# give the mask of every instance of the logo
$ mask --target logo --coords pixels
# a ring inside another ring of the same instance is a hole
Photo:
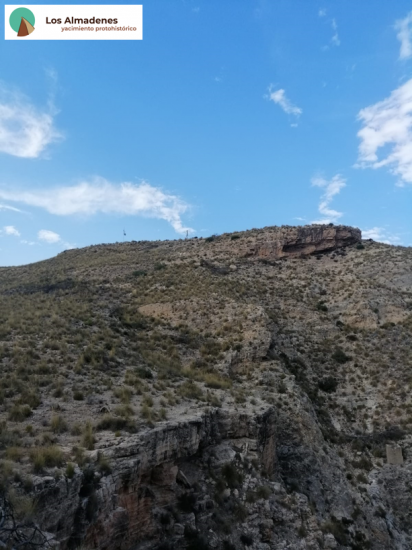
[[[21,7],[14,10],[11,14],[9,20],[10,25],[12,29],[16,32],[18,37],[22,37],[27,36],[35,30],[34,26],[35,22],[35,17],[33,13],[28,8]]]

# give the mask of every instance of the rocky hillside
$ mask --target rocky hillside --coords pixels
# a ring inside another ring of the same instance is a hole
[[[271,227],[199,239],[121,243],[67,251],[50,260],[16,268],[0,268],[0,547],[14,547],[27,538],[45,548],[117,550],[303,550],[338,549],[409,550],[412,544],[412,249],[362,241],[360,231],[351,227],[314,225],[303,227]]]

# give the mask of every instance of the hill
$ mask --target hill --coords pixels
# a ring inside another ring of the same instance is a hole
[[[1,510],[12,510],[26,537],[34,531],[26,522],[31,518],[40,530],[34,536],[62,548],[137,549],[318,549],[322,548],[392,550],[412,548],[412,249],[362,240],[360,231],[347,226],[317,226],[271,227],[199,239],[117,243],[66,251],[51,260],[25,266],[0,269],[0,491],[7,498],[0,507],[0,542],[18,535],[1,522]]]

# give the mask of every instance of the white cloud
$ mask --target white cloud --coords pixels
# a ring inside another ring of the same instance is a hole
[[[14,90],[10,90],[0,83],[0,153],[5,153],[14,156],[26,158],[35,158],[39,156],[49,144],[61,139],[61,135],[55,128],[53,119],[55,112],[53,108],[49,105],[46,111],[34,106],[27,97]]]
[[[48,230],[40,230],[37,235],[39,240],[44,242],[48,244],[59,244],[62,248],[66,250],[75,248],[75,245],[64,241],[61,239],[60,235],[55,232]],[[20,241],[25,244],[33,245],[37,243],[26,241]]]
[[[384,100],[361,110],[358,115],[358,119],[362,122],[363,126],[357,135],[361,140],[359,147],[358,162],[355,167],[362,168],[370,168],[377,169],[386,165],[394,175],[400,176],[399,185],[412,182],[412,78],[410,80],[392,92],[390,96]],[[384,146],[388,146],[381,158],[378,157],[378,150]]]
[[[337,222],[342,217],[342,213],[332,209],[329,206],[333,199],[346,185],[346,180],[339,174],[337,174],[329,181],[320,176],[316,176],[311,179],[312,186],[313,185],[324,189],[318,209],[323,218],[322,219],[313,221],[312,223],[324,224]]]
[[[302,109],[292,104],[292,103],[286,96],[285,90],[281,89],[274,91],[272,84],[269,88],[269,94],[266,98],[278,105],[283,109],[285,113],[293,115],[299,117],[302,112]]]
[[[372,239],[376,241],[381,242],[386,244],[399,245],[401,240],[399,236],[388,233],[385,228],[379,227],[375,227],[366,230],[362,230],[362,239]]]
[[[401,44],[400,51],[399,59],[406,59],[412,57],[412,40],[411,42],[412,34],[412,11],[404,19],[398,20],[395,24],[395,28],[398,32],[397,37]]]
[[[168,194],[160,189],[145,182],[139,184],[125,183],[118,185],[113,184],[102,178],[97,178],[90,182],[87,181],[71,186],[40,190],[22,191],[0,189],[0,199],[6,200],[10,202],[24,203],[28,205],[43,208],[52,214],[63,216],[76,215],[92,215],[97,213],[131,215],[138,215],[155,218],[162,219],[170,223],[177,233],[183,234],[187,231],[192,232],[193,230],[183,225],[181,216],[189,209],[189,205],[174,195]]]
[[[60,242],[61,240],[60,235],[52,231],[48,230],[40,230],[38,233],[38,239],[46,242],[50,244],[54,244]]]
[[[6,235],[15,236],[20,236],[20,232],[13,226],[4,226],[2,231],[1,229],[0,232],[1,233],[5,233]]]
[[[318,14],[319,17],[325,17],[326,15],[326,9],[319,9]]]
[[[21,240],[20,243],[32,246],[37,244],[36,242],[24,240]]]

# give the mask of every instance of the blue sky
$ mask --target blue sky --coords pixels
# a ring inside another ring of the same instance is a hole
[[[410,2],[313,0],[153,0],[143,3],[143,41],[4,41],[4,8],[0,13],[0,265],[19,265],[48,258],[67,248],[123,240],[123,228],[129,240],[182,238],[187,233],[200,236],[272,225],[298,225],[315,222],[348,224],[362,228],[365,238],[412,246],[412,14]]]

